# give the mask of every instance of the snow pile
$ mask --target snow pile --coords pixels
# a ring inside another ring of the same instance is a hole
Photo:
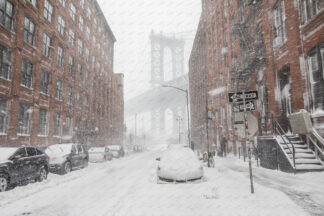
[[[160,162],[158,166],[157,175],[162,178],[181,181],[201,178],[203,175],[203,169],[195,154],[190,148],[186,148],[181,145],[171,145],[163,154]]]

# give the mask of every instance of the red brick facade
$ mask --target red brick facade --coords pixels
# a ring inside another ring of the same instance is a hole
[[[300,109],[306,109],[312,113],[314,126],[323,134],[323,124],[324,96],[324,0],[314,1],[294,0],[242,1],[226,0],[220,1],[202,0],[202,14],[195,42],[192,51],[192,57],[199,49],[205,49],[207,64],[203,61],[193,63],[194,59],[190,59],[189,66],[191,85],[199,80],[204,80],[207,72],[208,80],[204,87],[209,89],[202,93],[191,88],[191,105],[192,127],[198,124],[194,116],[206,111],[206,106],[212,111],[212,120],[209,120],[209,144],[214,143],[219,144],[219,137],[226,136],[229,141],[228,150],[236,150],[237,137],[234,126],[234,115],[232,106],[228,101],[228,93],[245,90],[258,90],[259,100],[255,102],[256,110],[252,112],[259,120],[259,135],[267,134],[267,125],[272,115],[286,130],[290,130],[287,115]],[[194,98],[208,94],[208,102],[205,107],[201,104],[193,102]],[[206,35],[207,46],[203,40],[196,39],[200,35]],[[200,130],[201,134],[206,132]]]
[[[112,132],[110,127],[116,123],[111,119],[115,112],[111,112],[113,105],[110,101],[116,91],[120,94],[118,88],[114,87],[113,60],[115,38],[96,0],[87,1],[71,0],[62,1],[44,0],[37,0],[34,6],[29,1],[5,0],[8,11],[13,6],[11,19],[9,15],[10,24],[0,23],[0,46],[10,53],[10,69],[8,78],[4,73],[0,74],[0,98],[2,102],[2,113],[1,120],[0,145],[48,145],[56,143],[81,142],[88,140],[89,144],[102,145],[107,144]],[[40,133],[39,126],[41,108],[46,113],[47,119],[43,121],[48,129]],[[34,24],[33,40],[28,40],[26,36],[26,27],[31,33],[33,28],[29,29],[27,19]],[[24,73],[26,67],[22,65],[26,60],[32,64],[31,73]],[[49,74],[48,85],[42,75],[44,70]],[[44,46],[45,34],[50,38],[49,46]],[[27,105],[28,111],[21,112],[20,104]],[[49,47],[50,55],[46,57],[45,47]],[[44,93],[42,85],[48,87],[48,93]],[[63,56],[60,52],[59,47],[63,48]],[[74,46],[71,37],[74,33]],[[79,139],[82,135],[86,139]],[[69,125],[68,118],[72,119]],[[75,10],[74,21],[73,14]]]

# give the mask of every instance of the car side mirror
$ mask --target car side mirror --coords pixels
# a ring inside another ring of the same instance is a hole
[[[160,157],[159,157],[155,159],[158,161],[160,161]]]

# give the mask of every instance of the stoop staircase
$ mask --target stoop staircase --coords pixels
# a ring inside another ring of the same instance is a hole
[[[308,144],[303,141],[298,135],[285,135],[281,136],[276,137],[279,144],[289,161],[296,173],[297,172],[305,172],[324,171],[324,164],[319,158],[317,154],[310,148]]]

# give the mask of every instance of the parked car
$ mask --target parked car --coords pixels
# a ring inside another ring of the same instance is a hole
[[[48,156],[42,151],[34,147],[27,146],[29,147],[0,147],[0,192],[4,191],[8,189],[8,187],[16,185],[24,182],[28,182],[31,180],[42,181],[47,179],[48,169],[49,165],[48,160]]]
[[[110,151],[108,147],[93,147],[89,149],[89,161],[92,162],[100,162],[110,160],[114,159],[113,158],[113,153],[111,152]]]
[[[83,145],[79,144],[70,143],[68,144],[57,144],[49,146],[45,151],[48,156],[50,157],[49,164],[49,171],[54,173],[65,174],[70,172],[73,170],[87,167],[89,158],[87,147]]]
[[[172,181],[188,181],[200,179],[203,177],[203,169],[202,165],[195,154],[190,148],[179,145],[172,145],[166,149],[161,157],[156,159],[159,161],[157,169],[157,175],[159,180]]]
[[[125,154],[125,152],[122,146],[120,145],[108,145],[107,147],[109,148],[115,158],[123,157]]]

